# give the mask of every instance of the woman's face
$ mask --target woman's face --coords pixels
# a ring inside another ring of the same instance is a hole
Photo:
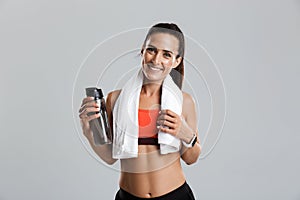
[[[143,51],[142,56],[143,54],[142,66],[145,77],[150,81],[161,81],[169,74],[172,69],[177,67],[180,63],[182,58],[180,57],[176,58],[177,54],[178,56],[179,43],[178,39],[174,36],[170,34],[166,33],[153,33],[146,42]]]

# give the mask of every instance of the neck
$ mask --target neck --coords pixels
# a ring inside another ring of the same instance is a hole
[[[143,81],[143,85],[141,90],[141,94],[143,94],[149,97],[152,96],[160,96],[162,84],[162,82],[155,82]]]

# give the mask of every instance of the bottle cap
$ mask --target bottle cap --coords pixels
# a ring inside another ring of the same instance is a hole
[[[99,99],[103,98],[104,95],[103,94],[102,90],[95,87],[90,87],[85,89],[86,91],[86,95],[90,97],[96,97],[94,98]]]
[[[104,96],[102,90],[103,89],[97,89],[97,90],[99,94],[99,98],[103,98]]]

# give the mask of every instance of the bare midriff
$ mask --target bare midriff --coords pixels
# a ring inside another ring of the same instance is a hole
[[[180,161],[180,152],[165,154],[160,154],[159,150],[159,146],[153,145],[138,145],[139,153],[137,158],[121,159],[121,174],[119,184],[122,189],[136,196],[143,198],[151,198],[161,196],[170,192],[174,190],[180,186],[185,182],[185,177],[183,173]]]

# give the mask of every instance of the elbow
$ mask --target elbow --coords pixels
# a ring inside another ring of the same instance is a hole
[[[201,153],[201,146],[198,144],[197,146],[199,147],[195,154],[191,155],[186,155],[184,160],[187,165],[191,165],[197,163],[198,160]]]
[[[113,158],[111,154],[109,155],[103,155],[99,157],[103,160],[101,161],[103,161],[107,164],[109,165],[113,165],[118,159]]]
[[[199,156],[184,155],[183,157],[182,155],[182,158],[187,165],[191,165],[196,163],[198,160],[198,158]]]
[[[104,160],[106,164],[111,165],[112,165],[118,160],[116,159],[111,158],[113,159],[108,159]]]
[[[191,165],[197,163],[198,159],[198,156],[196,159],[187,160],[184,162],[188,165]]]

